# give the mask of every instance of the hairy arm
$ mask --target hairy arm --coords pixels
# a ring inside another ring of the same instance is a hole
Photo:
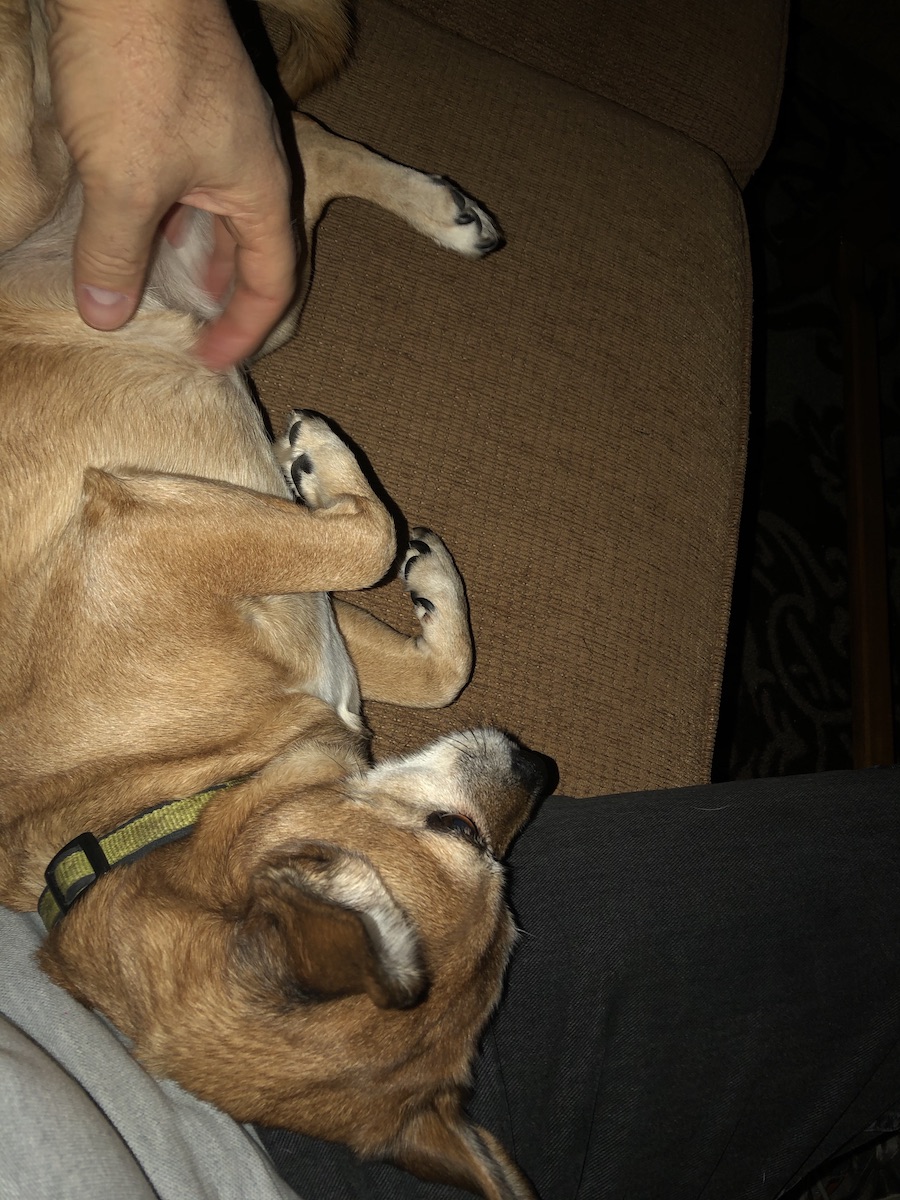
[[[51,26],[50,61],[54,103],[59,124],[84,188],[84,211],[75,244],[74,295],[84,321],[99,329],[117,329],[131,317],[140,301],[153,242],[164,220],[177,229],[179,204],[203,209],[215,215],[215,248],[207,270],[206,287],[218,299],[234,286],[224,312],[203,331],[196,350],[212,369],[226,369],[256,350],[288,306],[295,286],[296,250],[290,222],[290,177],[271,103],[260,83],[222,0],[47,0]]]

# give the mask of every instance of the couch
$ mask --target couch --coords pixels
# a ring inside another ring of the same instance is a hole
[[[787,0],[557,0],[501,0],[486,6],[471,0],[360,0],[354,61],[340,77],[313,96],[305,107],[330,127],[413,165],[452,177],[497,215],[508,242],[501,252],[476,265],[442,252],[384,213],[354,201],[337,202],[319,227],[311,295],[296,337],[253,371],[276,430],[294,405],[327,413],[361,447],[388,493],[412,524],[430,524],[447,540],[467,582],[477,653],[474,679],[455,706],[437,713],[368,708],[376,755],[406,749],[447,730],[484,722],[499,724],[558,760],[561,792],[580,795],[696,783],[708,779],[716,729],[740,513],[747,433],[751,326],[751,269],[741,191],[767,150],[779,104],[787,25]],[[359,599],[401,628],[411,617],[397,589],[378,588]]]
[[[748,411],[751,271],[740,189],[766,151],[778,107],[786,27],[786,0],[559,0],[498,0],[488,7],[471,0],[360,0],[356,52],[350,69],[312,98],[309,110],[335,129],[409,163],[451,176],[497,213],[509,243],[477,265],[438,250],[379,210],[338,202],[319,229],[312,293],[296,337],[254,368],[257,389],[276,429],[295,405],[327,412],[358,443],[409,522],[431,524],[447,539],[467,580],[478,653],[474,679],[459,701],[445,712],[402,712],[374,704],[368,710],[378,755],[412,746],[451,728],[490,720],[558,760],[561,790],[574,796],[703,782],[710,774],[740,514]],[[5,969],[0,975],[0,1053],[8,1130],[1,1192],[15,1195],[286,1200],[293,1195],[246,1132],[211,1107],[144,1073],[106,1024],[52,984],[33,961],[42,933],[37,916],[0,910]],[[411,618],[398,588],[383,587],[360,599],[399,625]]]

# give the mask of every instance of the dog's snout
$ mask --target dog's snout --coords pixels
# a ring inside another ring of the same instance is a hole
[[[514,769],[531,795],[536,799],[541,799],[551,794],[555,789],[559,780],[558,770],[554,760],[538,752],[520,746],[516,748],[513,760]]]

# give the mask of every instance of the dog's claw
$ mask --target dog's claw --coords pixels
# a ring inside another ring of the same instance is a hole
[[[471,198],[442,176],[432,176],[433,183],[445,189],[457,211],[444,219],[452,221],[455,232],[451,234],[449,228],[445,234],[438,233],[434,236],[438,242],[467,256],[481,258],[504,243],[502,235],[487,212]]]
[[[409,540],[407,553],[402,568],[402,572],[404,580],[408,579],[410,570],[419,557],[431,554],[431,546],[421,537],[414,536]],[[416,530],[412,533],[425,533],[428,531],[420,530]]]
[[[437,535],[425,528],[413,528],[411,534],[406,555],[400,574],[404,580],[418,619],[423,625],[433,618],[443,618],[448,609],[456,605],[464,610],[461,581],[449,553]]]

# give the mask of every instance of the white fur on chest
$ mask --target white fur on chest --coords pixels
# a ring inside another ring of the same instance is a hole
[[[327,594],[322,593],[309,597],[318,607],[317,617],[322,641],[319,672],[304,682],[303,690],[321,699],[334,709],[345,723],[356,732],[362,728],[360,691],[356,672],[342,636],[338,628],[330,598]]]

